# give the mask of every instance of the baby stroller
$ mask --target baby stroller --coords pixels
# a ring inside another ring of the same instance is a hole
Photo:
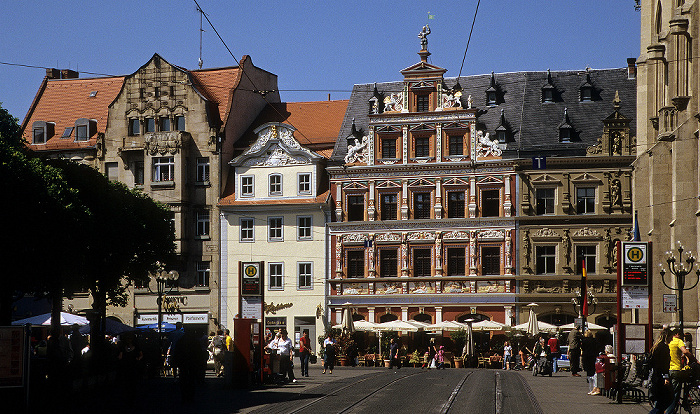
[[[553,368],[551,360],[545,356],[540,356],[534,365],[533,370],[533,377],[539,374],[552,376]]]

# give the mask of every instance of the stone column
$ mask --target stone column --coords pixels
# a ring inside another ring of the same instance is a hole
[[[408,126],[404,125],[402,128],[402,164],[407,164],[408,162]]]
[[[511,184],[510,175],[505,175],[504,202],[503,206],[504,210],[504,217],[511,217],[512,211],[511,188]]]
[[[469,218],[476,218],[476,206],[477,208],[476,201],[476,181],[475,177],[470,177],[470,181],[469,202],[468,206],[469,214]]]
[[[375,180],[370,180],[369,183],[368,201],[367,212],[367,216],[369,221],[374,221],[375,219],[376,208],[375,205]]]
[[[439,323],[442,322],[442,312],[443,308],[441,307],[435,307],[436,316],[435,317],[435,323]]]
[[[513,307],[511,306],[504,306],[505,312],[505,322],[506,326],[512,326],[513,311]]]
[[[405,178],[402,181],[402,192],[400,200],[401,200],[400,213],[400,220],[408,220],[409,215],[408,206],[408,182]]]
[[[443,209],[442,204],[442,200],[441,179],[437,178],[436,180],[434,209],[434,219],[442,219],[442,213]]]
[[[408,321],[408,307],[406,306],[402,306],[401,309],[401,320],[404,321]]]
[[[371,322],[375,322],[375,307],[368,307],[368,321]]]
[[[336,221],[340,222],[343,221],[342,196],[342,182],[337,182],[336,185],[336,202],[335,200],[336,207],[335,211],[336,217]]]
[[[435,150],[435,156],[436,162],[442,162],[442,124],[437,124],[436,129]]]
[[[470,275],[477,275],[477,268],[476,245],[477,241],[476,238],[477,232],[473,230],[470,231],[469,244],[469,265]]]

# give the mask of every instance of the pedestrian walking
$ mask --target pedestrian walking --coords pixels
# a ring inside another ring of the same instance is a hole
[[[670,405],[672,395],[670,378],[669,377],[669,370],[671,359],[669,346],[668,344],[672,338],[670,329],[666,328],[661,331],[659,336],[650,351],[651,366],[650,381],[648,397],[652,405],[652,409],[649,414],[661,414]]]
[[[225,328],[224,332],[225,346],[225,350],[229,352],[233,352],[234,344],[233,339],[230,334],[230,330]]]
[[[444,345],[440,345],[436,355],[436,369],[445,368],[445,356]]]
[[[677,411],[683,386],[687,376],[683,369],[684,363],[683,359],[687,357],[689,361],[695,361],[694,357],[686,347],[685,343],[682,339],[683,336],[679,328],[674,328],[672,332],[673,336],[669,344],[669,353],[670,357],[669,370],[669,376],[673,392],[671,402],[665,413],[674,413]]]
[[[569,334],[568,337],[568,349],[567,353],[570,361],[570,369],[573,376],[580,377],[579,371],[581,371],[580,367],[581,347],[581,343],[582,337],[580,327],[575,326]]]
[[[503,349],[503,369],[510,370],[510,361],[512,353],[512,348],[509,343],[508,341],[505,341]]]
[[[277,348],[280,355],[280,375],[281,373],[284,380],[287,375],[290,382],[297,383],[293,371],[293,363],[294,349],[293,344],[290,338],[288,338],[286,329],[281,329],[280,333],[281,337],[277,342]]]
[[[332,337],[332,336],[329,332],[323,344],[324,348],[324,368],[322,372],[324,375],[327,370],[332,374],[335,362],[335,342]]]
[[[437,349],[435,345],[435,339],[431,337],[428,352],[428,364],[427,369],[435,368],[436,366],[436,361]]]
[[[391,338],[390,343],[390,353],[389,357],[390,361],[390,364],[388,368],[391,369],[395,366],[399,369],[401,368],[401,364],[399,358],[399,346],[397,342],[394,338]]]
[[[223,374],[223,369],[224,353],[226,349],[225,338],[224,333],[220,328],[212,339],[209,345],[209,351],[211,351],[213,355],[214,365],[214,371],[217,377],[221,377]]]
[[[311,343],[310,339],[308,335],[308,330],[304,330],[303,334],[299,341],[299,351],[301,370],[301,376],[309,377],[308,371],[311,349]]]
[[[583,369],[586,373],[589,386],[589,395],[599,395],[601,392],[597,385],[597,379],[595,366],[598,353],[598,345],[591,330],[587,330],[581,343],[581,357]]]
[[[558,339],[555,334],[548,339],[547,344],[550,349],[550,356],[552,360],[552,364],[553,372],[556,373],[557,371],[557,362],[561,353]]]

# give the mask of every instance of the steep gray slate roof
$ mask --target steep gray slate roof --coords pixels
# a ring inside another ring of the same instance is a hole
[[[617,90],[621,101],[620,113],[630,120],[631,134],[635,137],[636,91],[636,80],[628,79],[627,68],[584,71],[551,71],[552,84],[556,87],[555,102],[542,103],[542,87],[547,84],[547,71],[535,72],[516,72],[495,74],[495,80],[499,91],[498,104],[494,106],[487,106],[486,90],[490,87],[491,74],[460,77],[459,82],[463,90],[462,107],[466,108],[468,96],[472,96],[473,102],[472,107],[477,109],[477,129],[487,131],[495,139],[495,131],[501,121],[501,109],[509,126],[511,140],[503,154],[504,158],[530,157],[534,155],[563,156],[585,155],[586,147],[596,144],[603,132],[603,120],[614,112],[613,101]],[[331,160],[342,163],[347,151],[347,137],[351,132],[353,118],[357,129],[362,133],[367,133],[369,121],[369,100],[373,95],[375,84],[360,84],[354,86],[347,109]],[[564,121],[566,107],[569,121],[576,133],[575,140],[567,144],[559,141],[559,127]],[[403,82],[376,83],[376,87],[382,97],[402,91]],[[580,102],[580,88],[587,80],[587,72],[593,87],[593,102]],[[451,88],[456,84],[457,78],[445,78],[445,84]]]

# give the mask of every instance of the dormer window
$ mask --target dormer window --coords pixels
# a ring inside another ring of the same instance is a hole
[[[97,131],[96,124],[97,120],[82,118],[75,121],[75,141],[88,141]]]
[[[555,95],[556,89],[554,85],[552,79],[551,72],[548,68],[547,75],[547,82],[542,88],[542,103],[550,103],[555,101]]]
[[[571,124],[568,114],[567,107],[564,110],[564,121],[560,124],[559,129],[559,142],[572,142],[574,139],[575,132],[574,128]]]
[[[430,102],[430,96],[428,95],[416,95],[416,111],[419,112],[426,112],[430,110],[429,106]]]
[[[496,92],[495,90],[491,91],[492,90],[487,90],[487,104],[491,106],[495,106],[497,103],[497,97]]]
[[[497,84],[496,83],[495,76],[494,72],[491,73],[490,86],[486,91],[487,105],[491,106],[495,106],[499,104],[499,98],[500,92]]]
[[[589,102],[594,100],[593,93],[594,95],[594,88],[590,77],[590,73],[587,68],[586,78],[585,82],[581,85],[579,89],[580,93],[580,102]]]
[[[45,144],[54,134],[55,123],[51,122],[39,121],[34,121],[32,129],[33,133],[33,137],[32,144]]]
[[[87,141],[88,139],[88,126],[86,125],[78,125],[75,130],[76,130],[76,136],[75,140],[78,141]]]
[[[502,143],[506,141],[507,137],[506,131],[504,130],[497,130],[496,133],[496,138],[499,143]]]
[[[560,128],[559,135],[560,142],[571,142],[571,131],[570,129]]]
[[[504,143],[508,141],[511,135],[510,132],[510,128],[505,118],[504,111],[505,110],[501,109],[500,117],[500,121],[498,126],[495,130],[495,134],[496,140],[500,143]]]
[[[61,137],[62,138],[70,138],[74,129],[74,127],[66,127]]]

